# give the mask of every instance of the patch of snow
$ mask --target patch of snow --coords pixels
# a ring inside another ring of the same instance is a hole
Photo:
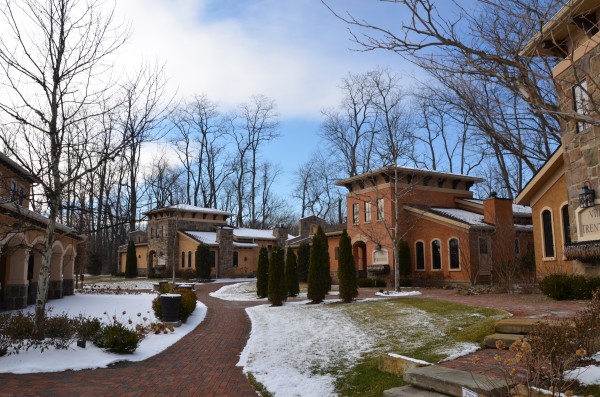
[[[239,283],[225,286],[216,291],[209,294],[212,297],[230,301],[266,301],[268,298],[264,298],[258,299],[256,291],[256,280],[249,282]]]
[[[421,295],[421,292],[417,291],[386,291],[382,292],[377,292],[374,294],[378,296],[391,297],[397,297],[412,296]]]
[[[147,335],[133,354],[123,355],[108,353],[88,342],[87,348],[79,348],[75,344],[66,350],[49,349],[42,352],[38,350],[23,351],[16,355],[5,356],[0,358],[0,372],[19,374],[37,372],[56,372],[68,370],[76,370],[106,367],[116,362],[125,361],[141,361],[161,352],[197,327],[204,319],[206,315],[206,307],[202,302],[197,302],[196,309],[184,324],[176,328],[173,333],[156,335],[152,334]],[[81,314],[98,318],[105,323],[109,322],[111,317],[115,316],[121,321],[133,320],[134,324],[142,322],[145,316],[150,322],[156,322],[151,306],[151,301],[157,296],[153,294],[129,294],[107,295],[82,294],[82,295],[67,296],[62,299],[48,301],[47,308],[52,308],[51,314],[58,315],[64,312],[74,316]],[[29,307],[25,311],[34,311],[33,307]]]
[[[478,344],[469,342],[464,342],[458,344],[458,345],[448,349],[442,349],[438,352],[441,354],[447,354],[448,356],[444,359],[439,362],[444,362],[453,360],[460,357],[473,353],[481,349]]]
[[[363,353],[370,351],[373,347],[375,340],[372,334],[355,325],[345,313],[343,306],[294,304],[286,304],[281,307],[273,308],[267,305],[262,305],[245,309],[252,322],[252,333],[237,365],[244,367],[244,373],[251,373],[271,392],[278,396],[304,396],[309,397],[334,396],[335,377],[325,374],[330,368],[349,368],[349,364],[357,361]]]
[[[388,355],[395,358],[399,358],[404,360],[419,364],[427,365],[431,365],[432,364],[428,362],[423,360],[416,359],[409,357],[393,353],[388,353]]]
[[[233,230],[233,236],[240,238],[249,238],[267,240],[276,240],[276,238],[273,234],[273,229],[259,229],[241,228],[237,228]]]
[[[216,233],[214,232],[189,231],[183,231],[183,233],[188,235],[188,236],[201,243],[210,246],[218,246],[218,243],[216,239]]]

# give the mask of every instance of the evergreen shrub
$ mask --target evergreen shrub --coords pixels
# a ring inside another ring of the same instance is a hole
[[[177,289],[172,292],[168,291],[164,293],[173,293],[181,295],[181,299],[179,309],[179,320],[185,323],[196,307],[197,298],[195,293],[188,289]],[[155,317],[160,320],[163,321],[161,300],[159,296],[152,300],[152,307]]]
[[[268,286],[269,256],[268,251],[266,247],[261,247],[259,254],[257,272],[257,294],[258,298],[266,298],[268,295]]]
[[[358,278],[357,283],[360,288],[384,288],[388,285],[387,284],[385,280],[380,278],[371,278],[361,277],[363,278]]]
[[[211,256],[209,247],[205,245],[199,245],[196,251],[195,263],[196,271],[197,278],[209,280],[211,277],[212,257]]]
[[[411,287],[411,280],[412,266],[411,259],[410,250],[408,242],[404,240],[400,240],[398,243],[399,270],[400,280],[400,287]]]
[[[562,273],[556,273],[545,277],[540,283],[540,291],[551,298],[558,300],[564,300],[591,299],[593,294],[600,286],[600,277],[593,277],[587,278],[582,275],[576,274],[570,275]]]
[[[286,256],[285,271],[286,285],[287,293],[289,297],[296,297],[299,293],[299,288],[297,263],[297,259],[295,254],[291,248],[288,248]]]
[[[338,266],[339,292],[340,298],[345,302],[351,302],[358,294],[357,275],[354,260],[352,252],[351,240],[346,231],[345,228],[340,238],[339,247]]]
[[[126,267],[125,272],[127,278],[133,278],[137,277],[137,259],[135,247],[135,243],[131,239],[128,244],[127,252],[126,257]]]
[[[299,246],[298,251],[297,259],[298,275],[299,282],[307,282],[308,278],[308,271],[310,259],[310,245],[305,243]]]
[[[107,351],[119,354],[132,354],[137,348],[142,338],[133,330],[129,329],[119,322],[116,321],[103,327],[94,341],[95,345]]]
[[[286,299],[287,293],[285,275],[284,250],[276,246],[272,251],[269,263],[268,276],[268,298],[273,306],[281,306]]]
[[[310,257],[308,273],[308,289],[307,296],[314,303],[319,303],[323,301],[327,293],[330,289],[331,283],[331,277],[329,271],[329,258],[327,238],[324,233],[320,225],[313,237],[310,249]]]

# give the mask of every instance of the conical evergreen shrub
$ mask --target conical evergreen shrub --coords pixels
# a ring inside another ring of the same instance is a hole
[[[137,277],[137,258],[136,254],[135,243],[131,239],[128,244],[127,252],[126,257],[126,265],[125,274],[127,278],[133,278]]]
[[[205,245],[199,245],[196,251],[195,262],[196,274],[198,278],[203,279],[211,279],[211,273],[212,259],[209,247]]]
[[[298,251],[297,261],[298,271],[298,276],[299,282],[307,282],[308,278],[308,271],[310,259],[310,245],[306,243],[299,246]]]
[[[411,261],[410,248],[408,242],[404,240],[399,240],[398,245],[399,269],[400,281],[399,285],[405,287],[411,286],[411,278],[412,266]]]
[[[286,256],[286,260],[285,275],[286,281],[287,293],[289,297],[294,297],[298,295],[299,291],[299,287],[296,256],[291,248],[288,248]]]
[[[266,298],[268,295],[268,282],[269,260],[269,256],[268,251],[266,247],[261,247],[259,253],[257,273],[257,294],[258,298]]]
[[[339,246],[338,263],[339,293],[340,297],[344,302],[350,302],[358,295],[357,276],[354,260],[352,252],[351,240],[346,231],[345,228],[340,238]]]
[[[285,277],[285,269],[284,250],[278,247],[274,247],[271,253],[268,272],[268,298],[273,306],[281,306],[287,297],[287,293]]]
[[[310,257],[308,275],[308,291],[307,296],[314,303],[318,303],[322,302],[329,289],[330,281],[331,280],[329,272],[329,254],[327,250],[327,239],[321,227],[319,226],[313,238],[310,253]]]

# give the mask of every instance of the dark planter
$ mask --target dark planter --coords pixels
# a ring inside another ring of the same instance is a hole
[[[162,320],[167,323],[174,323],[179,322],[179,309],[181,301],[181,294],[161,294],[160,298],[162,313]]]

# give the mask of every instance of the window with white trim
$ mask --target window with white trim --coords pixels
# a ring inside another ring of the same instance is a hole
[[[416,248],[416,270],[425,270],[424,246],[424,243],[421,241],[417,241],[415,246]]]
[[[371,203],[369,202],[365,202],[364,205],[364,214],[365,222],[371,222]]]
[[[587,81],[584,79],[572,87],[573,101],[573,110],[579,115],[588,115],[590,112],[590,98],[587,85]],[[577,121],[577,134],[586,130],[591,126],[589,124],[583,121]]]
[[[355,224],[355,225],[359,223],[359,205],[360,204],[357,203],[353,204],[353,224]]]
[[[384,219],[384,200],[383,198],[379,198],[378,200],[377,198],[377,220],[379,221]]]
[[[433,240],[431,244],[432,252],[432,270],[440,270],[442,269],[441,258],[441,245],[440,240]]]
[[[459,242],[459,240],[455,238],[451,238],[453,239],[450,239],[448,244],[449,248],[449,254],[450,264],[449,268],[452,270],[459,270],[460,268]]]
[[[555,256],[554,245],[554,241],[552,219],[552,214],[550,210],[546,209],[547,210],[542,211],[542,225],[543,239],[544,257],[550,258]]]

